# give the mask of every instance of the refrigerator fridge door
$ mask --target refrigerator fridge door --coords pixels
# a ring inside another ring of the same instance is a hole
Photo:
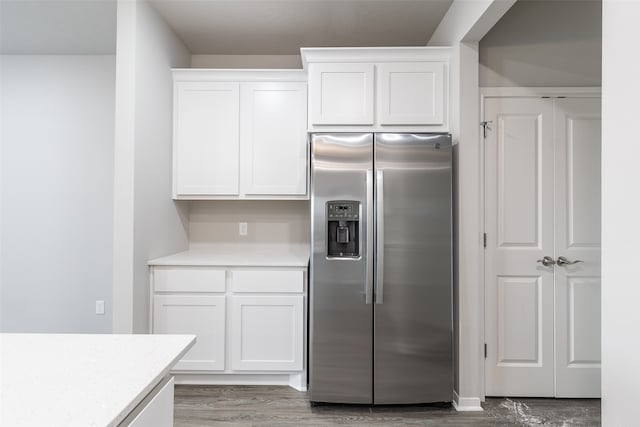
[[[452,273],[452,149],[449,135],[403,134],[375,134],[376,195],[377,199],[376,236],[376,295],[374,331],[374,404],[402,404],[451,401],[453,396]]]
[[[310,299],[310,401],[372,404],[373,301],[372,231],[373,221],[372,195],[373,191],[373,134],[314,134],[311,138],[312,162],[311,191],[312,240]]]

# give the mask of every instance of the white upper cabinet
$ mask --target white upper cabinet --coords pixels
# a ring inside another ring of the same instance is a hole
[[[374,125],[373,107],[374,91],[374,64],[348,63],[319,63],[310,65],[309,69],[310,91],[310,124],[315,125]]]
[[[241,148],[242,192],[246,195],[299,195],[303,197],[306,193],[307,155],[306,134],[306,83],[279,82],[242,83],[241,90],[241,117],[244,121],[241,131]]]
[[[309,74],[309,131],[391,131],[448,132],[448,93],[450,48],[412,47],[408,48],[305,48],[301,50],[304,64]]]
[[[440,62],[418,62],[414,63],[386,63],[377,65],[377,120],[379,125],[443,125],[445,105],[444,100],[444,80],[445,64]]]
[[[238,199],[243,198],[268,199],[307,198],[307,140],[306,136],[307,102],[306,74],[301,71],[257,70],[174,70],[174,147],[173,199]]]
[[[239,83],[195,82],[180,81],[175,84],[174,129],[174,194],[186,196],[198,196],[211,194],[226,195],[239,195]]]

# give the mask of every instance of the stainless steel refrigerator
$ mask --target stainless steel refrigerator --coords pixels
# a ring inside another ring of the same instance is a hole
[[[311,134],[312,171],[311,178],[312,252],[310,270],[310,313],[309,376],[310,398],[312,402],[368,404],[408,404],[452,401],[453,395],[452,264],[452,150],[450,134],[353,133]]]

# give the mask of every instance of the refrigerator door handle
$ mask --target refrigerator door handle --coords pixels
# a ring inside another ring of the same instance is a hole
[[[376,271],[375,275],[376,281],[376,292],[375,294],[376,304],[383,304],[383,295],[384,259],[384,175],[382,170],[376,170],[376,224],[377,228],[376,233]]]
[[[365,304],[371,304],[373,299],[373,228],[374,221],[373,216],[373,171],[369,168],[366,172],[366,250],[365,297]]]

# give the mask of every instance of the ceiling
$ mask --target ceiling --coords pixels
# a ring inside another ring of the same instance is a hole
[[[298,55],[300,47],[353,46],[425,46],[453,0],[148,0],[193,54],[258,55]],[[0,54],[114,54],[116,47],[116,0],[0,0]]]
[[[149,0],[154,7],[186,45],[192,54],[259,55],[298,55],[300,47],[393,46],[425,46],[453,0],[224,0]]]
[[[116,0],[0,0],[0,54],[114,54],[116,49]]]

